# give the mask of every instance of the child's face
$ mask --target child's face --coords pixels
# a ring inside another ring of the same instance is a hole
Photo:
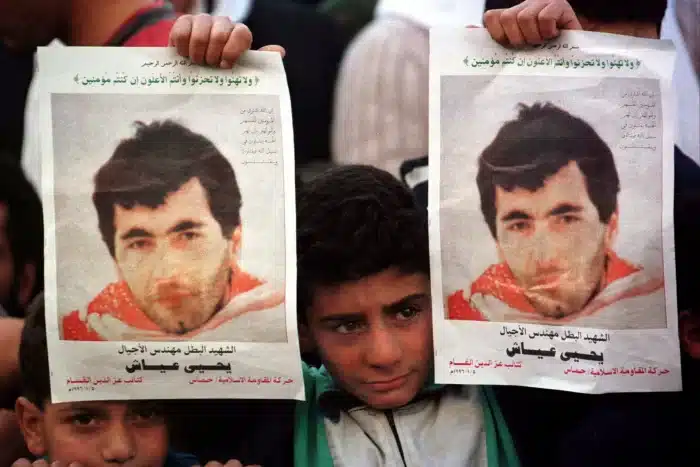
[[[24,398],[17,401],[17,412],[28,449],[36,456],[47,456],[51,462],[59,462],[65,465],[76,462],[82,467],[97,467],[118,465],[128,467],[163,467],[168,447],[167,430],[164,418],[156,405],[145,401],[123,402],[114,402],[46,403],[43,412]]]
[[[390,409],[400,407],[410,402],[425,383],[430,371],[432,360],[432,329],[429,280],[425,274],[404,274],[392,269],[354,282],[331,287],[318,288],[311,308],[308,313],[308,329],[326,367],[344,389],[371,407],[378,409]]]

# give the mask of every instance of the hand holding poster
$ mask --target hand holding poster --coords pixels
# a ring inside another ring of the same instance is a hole
[[[512,384],[593,393],[624,391],[678,390],[681,384],[673,248],[673,121],[669,88],[675,54],[668,43],[601,34],[566,32],[557,40],[528,50],[514,51],[498,46],[483,29],[432,29],[431,33],[430,156],[430,179],[431,255],[437,383]]]
[[[303,398],[303,393],[296,327],[295,294],[294,161],[290,103],[282,61],[276,53],[249,52],[233,70],[214,70],[197,67],[166,49],[95,49],[90,48],[43,48],[39,54],[43,139],[42,189],[46,224],[46,315],[53,401],[183,398]]]

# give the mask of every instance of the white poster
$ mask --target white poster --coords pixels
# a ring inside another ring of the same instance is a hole
[[[430,163],[429,205],[437,383],[519,385],[589,393],[680,390],[681,381],[673,238],[673,113],[670,83],[675,53],[669,42],[569,31],[553,42],[526,50],[505,49],[493,41],[484,29],[431,29],[430,98]]]
[[[296,289],[294,162],[291,108],[282,61],[277,53],[249,52],[232,71],[201,68],[163,48],[42,48],[39,53],[42,131],[42,190],[46,231],[46,315],[53,401],[185,398],[304,398],[296,323]]]

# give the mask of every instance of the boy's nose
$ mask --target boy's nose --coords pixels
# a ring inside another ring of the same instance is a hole
[[[377,368],[383,368],[387,369],[396,366],[401,360],[402,353],[400,344],[392,334],[385,329],[382,328],[378,329],[374,329],[370,336],[371,341],[367,348],[365,358],[370,365]]]
[[[129,432],[128,427],[121,423],[114,423],[104,436],[103,458],[106,463],[113,464],[123,464],[131,460],[135,457],[134,440]]]

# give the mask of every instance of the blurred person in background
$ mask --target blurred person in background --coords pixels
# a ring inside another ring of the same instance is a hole
[[[407,158],[420,157],[428,153],[428,95],[429,27],[445,25],[460,26],[471,24],[480,24],[484,6],[484,0],[449,0],[438,2],[430,0],[379,0],[376,7],[374,19],[353,39],[342,61],[335,93],[335,104],[332,127],[332,157],[336,164],[368,164],[384,169],[395,175],[399,174],[399,166]]]
[[[43,223],[41,201],[36,191],[27,179],[17,163],[0,160],[0,317],[22,317],[28,304],[43,288]]]
[[[21,154],[24,125],[24,114],[26,98],[33,73],[33,52],[18,53],[10,50],[0,41],[0,69],[2,73],[0,77],[0,88],[4,90],[3,110],[0,114],[0,161],[13,161],[19,164],[19,158]]]
[[[336,20],[346,31],[349,36],[355,36],[365,26],[372,20],[377,3],[377,0],[324,0],[317,5],[319,10],[328,14]]]
[[[0,35],[12,49],[31,50],[42,45],[92,46],[165,47],[169,45],[171,31],[179,15],[170,2],[163,0],[73,0],[69,2],[62,0],[6,0],[0,3]],[[28,99],[25,117],[25,133],[22,164],[28,177],[36,187],[40,184],[41,172],[39,143],[41,139],[38,121],[38,90],[32,85]],[[217,17],[187,17],[187,23],[181,23],[182,28],[190,28],[187,34],[193,31],[192,20],[224,32],[237,31],[224,50],[223,55],[237,58],[242,51],[235,48],[243,33],[246,40],[250,40],[250,32],[246,26],[233,23],[229,18]],[[183,38],[181,54],[190,57],[194,62],[218,66],[222,61],[222,55],[207,55],[206,43],[193,45],[191,52],[183,48],[189,45],[189,36]],[[178,0],[179,10],[198,8],[199,4],[185,0]],[[270,50],[280,51],[279,47],[273,46]]]
[[[668,0],[668,10],[661,27],[661,38],[672,40],[676,48],[676,58],[673,79],[673,85],[676,97],[677,112],[676,125],[676,143],[682,151],[696,162],[700,162],[700,0]]]
[[[37,194],[17,163],[9,157],[0,159],[0,342],[2,346],[0,353],[0,377],[6,384],[0,384],[0,459],[0,466],[7,466],[16,459],[26,454],[23,441],[12,409],[19,390],[17,383],[18,373],[17,352],[24,313],[31,301],[43,288],[43,224],[41,203]]]

